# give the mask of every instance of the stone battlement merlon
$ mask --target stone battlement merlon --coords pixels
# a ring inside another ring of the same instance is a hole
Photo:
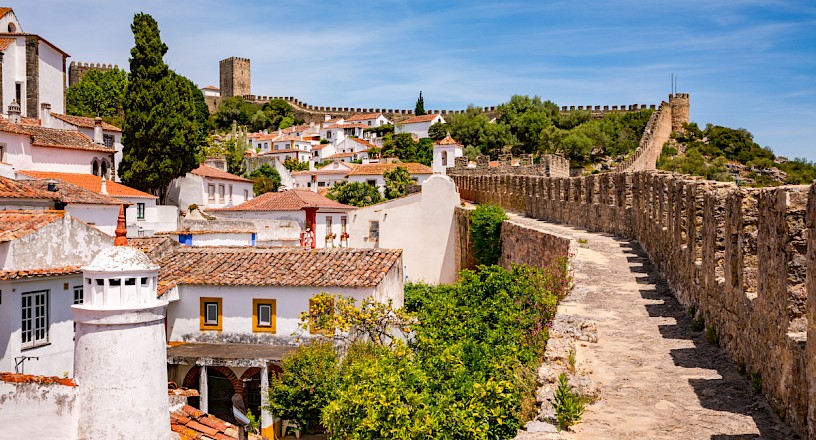
[[[250,59],[249,58],[237,57],[230,57],[220,61],[220,64],[225,64],[234,61],[241,61],[249,63]]]
[[[84,62],[73,61],[69,64],[68,73],[69,86],[79,83],[84,75],[91,70],[106,71],[119,68],[117,64],[90,63]]]
[[[477,203],[489,203],[545,221],[570,225],[639,241],[682,304],[696,311],[695,318],[704,321],[707,327],[718,335],[720,343],[735,361],[762,379],[762,389],[772,407],[804,438],[816,438],[816,380],[812,373],[816,367],[816,203],[816,185],[754,189],[672,173],[648,171],[597,174],[583,177],[559,178],[517,174],[457,174],[455,169],[449,174],[456,183],[462,198]]]

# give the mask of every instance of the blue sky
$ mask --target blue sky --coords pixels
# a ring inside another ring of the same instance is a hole
[[[218,85],[218,61],[233,55],[252,59],[252,90],[254,94],[294,96],[313,105],[412,108],[421,89],[428,109],[461,109],[469,104],[488,106],[506,102],[512,94],[538,95],[562,105],[657,104],[668,97],[672,72],[678,77],[678,91],[691,93],[691,117],[694,122],[748,128],[762,146],[771,146],[778,155],[816,157],[816,3],[809,1],[759,0],[543,1],[337,1],[183,0],[161,1],[89,0],[27,0],[10,2],[26,32],[38,33],[72,54],[72,60],[127,65],[133,37],[129,28],[134,12],[149,12],[158,21],[164,42],[170,47],[165,60],[180,73],[201,85]]]

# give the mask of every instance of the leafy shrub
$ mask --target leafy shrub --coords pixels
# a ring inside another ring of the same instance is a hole
[[[480,205],[470,213],[470,238],[472,243],[474,255],[479,263],[485,265],[490,265],[498,263],[501,251],[500,228],[503,221],[507,219],[507,215],[503,209],[497,206],[491,205]]]
[[[338,182],[327,192],[326,197],[344,204],[360,207],[362,207],[378,203],[382,201],[382,197],[377,187],[363,182]]]
[[[567,377],[565,373],[559,374],[559,384],[554,395],[554,408],[559,429],[567,429],[580,421],[585,408],[585,399],[569,385]]]

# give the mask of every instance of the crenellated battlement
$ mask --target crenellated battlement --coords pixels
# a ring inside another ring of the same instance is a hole
[[[475,167],[471,167],[467,157],[456,157],[454,163],[454,167],[447,171],[448,175],[468,176],[487,175],[504,175],[508,174],[530,176],[559,177],[569,177],[569,161],[564,157],[557,154],[541,156],[538,164],[534,163],[533,154],[522,154],[515,158],[508,154],[501,154],[497,161],[491,162],[489,156],[477,156]]]
[[[69,86],[79,83],[84,75],[91,70],[106,71],[119,68],[118,64],[91,63],[85,62],[78,62],[72,61],[69,66],[68,72],[69,78]]]

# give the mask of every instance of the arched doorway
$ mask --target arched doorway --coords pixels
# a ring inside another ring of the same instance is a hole
[[[232,396],[236,393],[244,395],[243,385],[231,369],[223,366],[209,366],[207,370],[207,412],[226,421],[233,423],[234,419],[232,412]],[[189,370],[185,376],[182,386],[186,388],[195,389],[201,392],[200,383],[200,372],[201,367],[195,366]],[[188,398],[188,404],[196,408],[201,409],[200,398]]]
[[[257,415],[261,414],[261,404],[262,400],[261,391],[261,369],[257,367],[252,367],[245,371],[241,378],[244,389],[244,401],[248,410],[252,411],[252,414]],[[271,365],[268,367],[269,381],[274,376],[278,375],[283,371],[278,365]]]

